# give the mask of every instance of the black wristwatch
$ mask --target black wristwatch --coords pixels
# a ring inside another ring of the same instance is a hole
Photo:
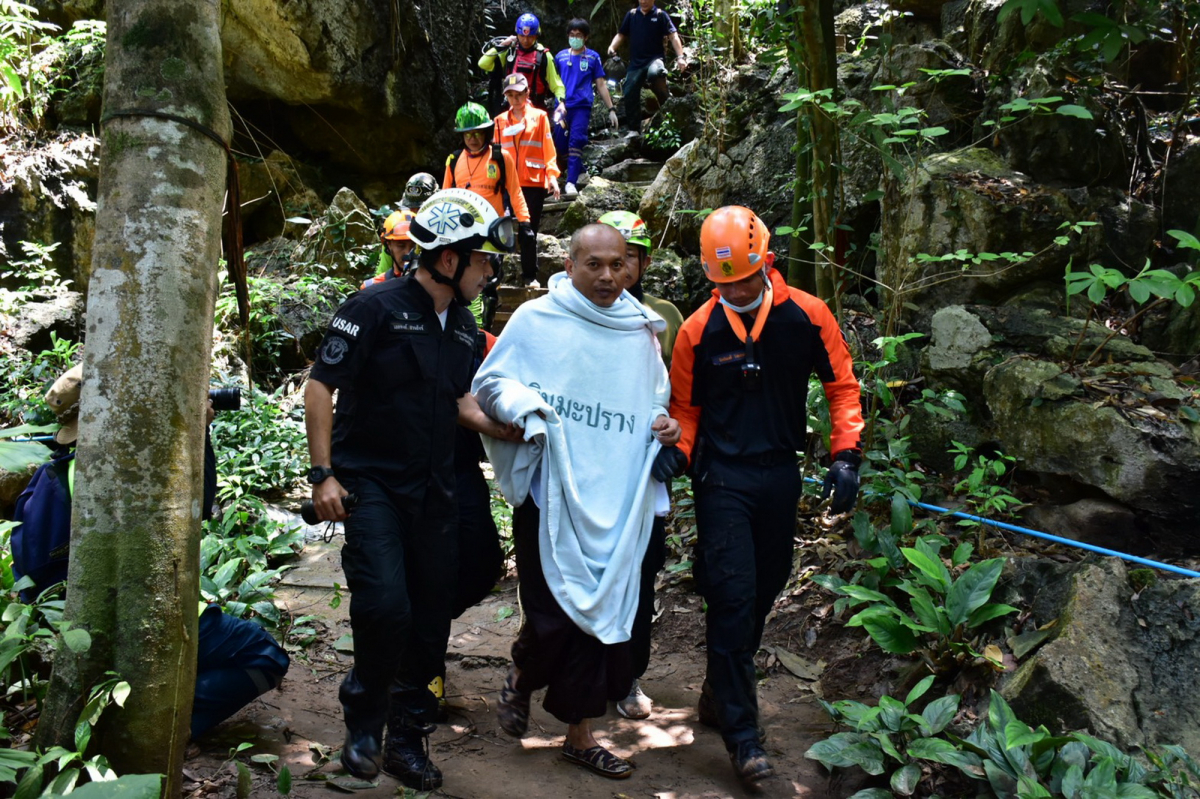
[[[322,466],[312,466],[308,472],[307,476],[307,480],[311,485],[316,485],[333,476],[334,472],[330,467]]]

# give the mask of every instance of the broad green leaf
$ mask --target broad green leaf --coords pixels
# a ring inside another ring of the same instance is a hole
[[[1178,241],[1180,247],[1200,250],[1200,240],[1193,234],[1183,230],[1174,229],[1166,232]]]
[[[912,548],[900,548],[905,558],[940,587],[942,591],[946,591],[950,586],[950,575],[944,564],[940,560],[931,558],[924,553]]]
[[[131,687],[129,683],[125,681],[120,681],[113,687],[111,695],[112,701],[118,706],[123,707],[131,692]]]
[[[894,799],[892,792],[881,788],[869,788],[858,791],[847,799]]]
[[[906,710],[905,704],[891,696],[885,695],[879,698],[880,719],[885,728],[893,732],[899,732]]]
[[[971,555],[973,551],[973,544],[969,542],[965,541],[959,544],[955,549],[952,555],[952,565],[959,566],[969,561]]]
[[[290,770],[286,764],[281,767],[276,782],[278,792],[284,796],[289,795],[292,787],[292,776]]]
[[[922,775],[920,767],[911,763],[894,772],[890,780],[890,785],[893,792],[901,796],[910,796],[914,793]]]
[[[846,585],[847,581],[837,575],[827,574],[816,574],[809,577],[813,582],[831,591],[835,591],[842,586]]]
[[[1006,604],[996,603],[989,603],[973,611],[968,619],[967,624],[968,628],[974,628],[987,621],[1018,611],[1018,608]]]
[[[853,599],[861,601],[878,602],[891,607],[895,607],[894,601],[884,594],[880,592],[859,585],[847,584],[837,588],[838,592]]]
[[[89,634],[86,630],[79,628],[71,628],[63,631],[62,636],[64,644],[74,653],[78,654],[86,652],[90,649],[91,643],[91,638]]]
[[[805,754],[806,758],[817,760],[830,768],[852,766],[854,762],[844,756],[844,752],[852,746],[861,743],[865,737],[857,733],[837,733],[829,738],[818,742],[809,748]]]
[[[931,674],[922,679],[918,684],[913,687],[907,695],[903,703],[906,707],[910,705],[917,699],[924,695],[932,685],[936,676]]]
[[[958,694],[941,697],[929,703],[922,712],[922,716],[925,720],[930,735],[935,735],[941,732],[953,719],[957,713],[960,698]]]
[[[1055,113],[1060,115],[1083,119],[1094,119],[1093,114],[1084,107],[1072,104],[1066,104],[1055,107]]]
[[[950,586],[946,596],[946,610],[952,625],[956,627],[966,622],[972,613],[988,601],[1003,568],[1004,560],[1000,558],[993,558],[973,565]]]
[[[1007,749],[1034,744],[1048,735],[1044,732],[1031,729],[1028,725],[1018,719],[1013,719],[1005,725],[1005,744]]]
[[[912,529],[912,509],[907,500],[902,494],[897,493],[892,496],[890,523],[891,531],[897,538],[907,535]]]
[[[25,472],[29,467],[46,462],[49,457],[49,451],[43,444],[36,442],[22,442],[3,440],[0,444],[0,470],[17,473]]]
[[[908,654],[914,651],[918,646],[918,640],[910,630],[893,617],[878,616],[864,621],[863,626],[874,641],[883,649],[894,654]]]
[[[1049,799],[1053,795],[1034,778],[1023,774],[1018,781],[1018,792],[1021,799]]]
[[[1071,764],[1067,769],[1063,777],[1060,790],[1063,796],[1067,799],[1078,799],[1083,785],[1083,768],[1078,764]]]

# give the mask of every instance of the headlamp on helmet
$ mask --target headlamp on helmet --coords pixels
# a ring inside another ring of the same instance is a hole
[[[403,208],[410,209],[414,211],[418,209],[422,203],[438,190],[439,186],[435,178],[430,173],[417,173],[410,178],[405,187],[401,204]]]

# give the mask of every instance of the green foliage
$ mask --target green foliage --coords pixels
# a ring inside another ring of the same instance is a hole
[[[122,799],[153,799],[160,794],[161,775],[130,775],[118,777],[102,754],[87,759],[84,754],[91,739],[93,730],[106,708],[112,705],[123,706],[130,695],[130,685],[112,672],[107,672],[107,678],[89,692],[88,699],[75,727],[74,750],[57,745],[42,753],[10,749],[0,750],[0,784],[8,783],[16,785],[13,795],[17,797],[60,796],[69,794],[86,799],[106,799],[118,797]],[[12,738],[9,732],[0,722],[0,739]],[[80,779],[85,776],[91,781],[87,784],[76,788]]]
[[[1065,22],[1055,0],[1006,0],[998,15],[998,21],[1002,22],[1013,13],[1019,13],[1022,24],[1027,26],[1032,22],[1035,15],[1040,14],[1053,25],[1061,28]]]
[[[306,467],[307,450],[302,408],[288,405],[284,386],[269,395],[256,389],[243,393],[243,405],[238,411],[218,411],[210,428],[214,451],[219,454],[218,497],[221,501],[235,500],[249,495],[269,496],[289,486],[302,476]]]
[[[71,83],[80,80],[79,70],[84,60],[102,63],[106,29],[104,21],[85,20],[77,21],[67,33],[56,37],[58,26],[36,19],[37,8],[13,0],[0,0],[0,127],[9,128],[20,126],[30,128],[40,128],[52,95],[68,89]]]
[[[812,580],[842,596],[835,604],[835,610],[866,605],[845,624],[850,627],[861,626],[883,650],[896,654],[918,653],[934,673],[947,673],[968,660],[981,657],[979,640],[970,637],[975,630],[988,621],[1016,611],[1012,606],[991,602],[990,598],[1003,567],[1003,559],[996,558],[969,565],[955,578],[939,553],[948,540],[941,536],[930,535],[918,538],[914,547],[900,547],[898,551],[905,561],[902,578],[888,575],[888,565],[901,573],[902,566],[885,558],[873,564],[885,578],[879,588],[894,587],[907,596],[907,609],[882,590],[849,582],[835,575],[816,575]],[[957,547],[950,561],[956,569],[966,564],[970,554],[970,544]]]
[[[928,676],[903,701],[884,695],[875,708],[854,701],[820,702],[835,723],[851,729],[814,744],[805,754],[830,768],[858,766],[871,775],[890,773],[890,790],[866,789],[850,799],[868,799],[915,795],[924,774],[941,766],[952,767],[999,799],[1032,799],[1036,797],[1063,797],[1067,799],[1097,799],[1101,797],[1196,797],[1200,769],[1180,746],[1165,746],[1158,750],[1143,750],[1150,767],[1110,744],[1083,733],[1054,737],[1042,725],[1035,730],[1018,719],[1000,694],[992,691],[986,720],[963,739],[947,730],[958,711],[959,695],[945,696],[928,703],[919,715],[909,706],[928,691],[934,677]]]
[[[682,135],[672,115],[667,113],[656,126],[648,129],[644,137],[646,146],[656,150],[671,151],[678,150],[682,144]]]
[[[44,400],[45,393],[60,375],[74,366],[79,354],[79,344],[63,338],[51,331],[52,348],[33,355],[24,350],[15,350],[0,357],[0,384],[5,385],[5,391],[0,394],[0,426],[6,427],[23,424],[38,425],[54,425],[53,429],[57,429],[56,417]]]
[[[256,616],[268,627],[279,626],[282,616],[274,601],[274,584],[289,567],[276,565],[280,560],[294,555],[304,544],[303,531],[298,528],[290,528],[269,518],[264,505],[257,498],[247,496],[225,509],[221,518],[205,522],[206,535],[202,538],[200,550],[201,596],[205,601],[219,603],[226,614],[238,618]]]
[[[1012,510],[1021,503],[1007,488],[997,482],[1010,475],[1017,459],[1000,453],[993,456],[973,453],[971,448],[957,441],[952,441],[951,453],[955,456],[954,467],[957,472],[970,467],[966,476],[955,485],[955,490],[963,494],[968,508],[973,514],[989,518],[1009,516]],[[968,527],[979,526],[979,522],[972,520],[959,520],[957,524]]]
[[[45,78],[38,73],[33,64],[35,54],[44,48],[47,35],[58,30],[56,25],[35,19],[37,10],[32,6],[10,0],[0,0],[0,125],[10,127],[19,120],[23,103],[36,102],[39,94],[45,87]]]
[[[22,240],[20,245],[25,255],[24,259],[12,259],[0,274],[0,278],[18,282],[17,289],[0,289],[0,312],[18,314],[25,305],[32,301],[39,301],[60,295],[66,291],[71,281],[62,279],[54,269],[52,264],[53,252],[61,245],[57,243],[46,245]]]
[[[834,722],[849,728],[851,732],[841,732],[815,744],[805,753],[805,757],[819,761],[828,768],[858,766],[871,775],[890,773],[891,792],[875,789],[876,793],[860,792],[854,795],[862,799],[872,796],[913,795],[922,778],[920,760],[971,769],[978,768],[979,757],[971,753],[958,751],[951,743],[937,736],[944,731],[958,713],[959,695],[944,696],[929,703],[918,714],[910,707],[930,689],[935,678],[930,674],[922,680],[901,700],[884,695],[875,708],[849,699],[830,703],[819,700]]]
[[[289,328],[287,320],[292,313],[298,317],[319,320],[317,327],[322,327],[352,289],[344,281],[328,275],[319,264],[307,264],[304,271],[295,273],[284,281],[273,278],[251,276],[246,279],[250,304],[249,329],[254,355],[254,373],[274,380],[282,377],[279,366],[283,354],[289,349],[295,351],[299,345],[297,330]],[[223,279],[215,311],[215,324],[225,330],[238,330],[240,325],[235,290],[231,283]],[[365,274],[370,271],[369,256],[377,256],[378,247],[363,248],[364,256],[358,272]]]

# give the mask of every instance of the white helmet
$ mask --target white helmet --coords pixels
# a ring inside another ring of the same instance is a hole
[[[489,202],[474,192],[460,187],[437,191],[423,203],[410,224],[409,237],[426,252],[448,247],[460,253],[478,250],[493,253],[511,252],[516,245],[514,219],[509,215],[500,216]]]

